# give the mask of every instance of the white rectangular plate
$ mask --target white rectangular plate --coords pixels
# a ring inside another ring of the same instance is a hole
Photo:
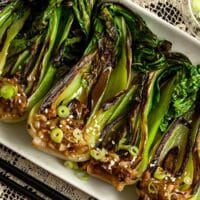
[[[118,192],[111,186],[101,181],[94,178],[90,178],[89,181],[82,181],[77,178],[72,171],[67,169],[63,166],[63,162],[58,159],[45,154],[35,149],[31,146],[31,139],[26,130],[24,124],[4,124],[0,123],[0,143],[8,147],[43,168],[60,178],[93,196],[100,200],[130,200],[137,199],[135,190],[133,186],[127,188],[122,192]],[[194,64],[200,63],[200,42],[192,37],[160,19],[155,15],[131,2],[131,0],[118,0],[117,2],[121,2],[130,9],[137,13],[144,18],[148,25],[154,33],[156,33],[160,38],[170,40],[173,44],[173,50],[181,52],[187,55],[191,59]]]

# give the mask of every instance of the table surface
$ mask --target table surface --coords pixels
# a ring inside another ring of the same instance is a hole
[[[63,199],[78,200],[95,200],[87,194],[70,185],[56,177],[22,157],[5,147],[0,144],[0,159],[6,161],[12,165],[16,167],[22,171],[34,177],[39,181],[45,183],[48,187],[53,188],[62,195]],[[133,1],[155,13],[160,17],[172,24],[187,32],[195,37],[200,36],[200,32],[199,27],[196,27],[194,23],[191,19],[191,17],[188,11],[188,0],[133,0]],[[9,199],[18,200],[24,200],[29,198],[20,194],[17,189],[13,189],[13,186],[4,183],[0,180],[0,200],[11,200]],[[0,176],[5,177],[15,183],[20,185],[31,193],[37,194],[40,199],[51,199],[33,188],[24,182],[20,179],[16,177],[11,174],[6,170],[0,168]]]

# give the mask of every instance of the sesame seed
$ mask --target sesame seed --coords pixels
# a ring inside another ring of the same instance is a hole
[[[40,122],[39,121],[35,121],[34,124],[35,128],[39,129],[40,127]]]
[[[134,161],[135,163],[136,157],[135,155],[131,161],[131,165]]]
[[[68,129],[70,129],[70,126],[68,125],[64,126]]]
[[[115,157],[114,160],[116,162],[120,159],[117,157]]]
[[[43,111],[47,114],[48,113],[48,109],[47,108]]]
[[[151,163],[150,166],[151,167],[155,167],[155,163]]]
[[[54,129],[55,127],[55,125],[50,126],[50,129]]]
[[[165,176],[164,179],[167,180],[168,180],[168,176]]]
[[[176,179],[175,178],[170,180],[173,182],[175,182]]]
[[[115,145],[115,141],[113,140],[110,142],[114,145]]]

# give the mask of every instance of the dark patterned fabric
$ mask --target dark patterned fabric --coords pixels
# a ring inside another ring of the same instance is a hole
[[[60,193],[68,198],[72,200],[93,200],[95,199],[81,191],[77,189],[65,182],[50,174],[43,169],[39,167],[22,157],[5,147],[0,144],[0,158],[6,161],[15,166],[24,172],[34,177],[38,180],[45,183],[47,185]],[[144,7],[155,13],[160,17],[183,30],[187,31],[194,36],[200,35],[200,31],[198,27],[191,19],[188,7],[188,0],[159,0],[161,1],[153,0],[132,0],[135,2],[143,7]],[[30,199],[20,194],[10,186],[0,182],[0,200],[24,200]],[[0,176],[5,176],[6,178],[11,180],[22,186],[29,191],[36,194],[39,198],[47,200],[51,199],[46,196],[25,183],[21,180],[12,175],[6,171],[0,168]]]

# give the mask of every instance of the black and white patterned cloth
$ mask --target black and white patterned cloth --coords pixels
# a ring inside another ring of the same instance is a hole
[[[22,171],[28,174],[52,188],[57,191],[68,199],[73,200],[95,200],[87,194],[81,191],[56,177],[22,157],[0,144],[0,159],[4,160],[18,168]],[[198,27],[194,23],[191,19],[188,7],[188,0],[131,0],[145,8],[146,8],[155,13],[160,17],[177,27],[188,32],[194,36],[200,35],[200,31]],[[0,200],[24,200],[29,199],[25,196],[21,195],[9,185],[7,185],[0,181]],[[18,178],[17,178],[1,168],[0,169],[0,176],[4,176],[9,179],[22,186],[27,190],[35,194],[42,199],[48,200],[49,198],[35,189],[28,185],[24,182]]]

